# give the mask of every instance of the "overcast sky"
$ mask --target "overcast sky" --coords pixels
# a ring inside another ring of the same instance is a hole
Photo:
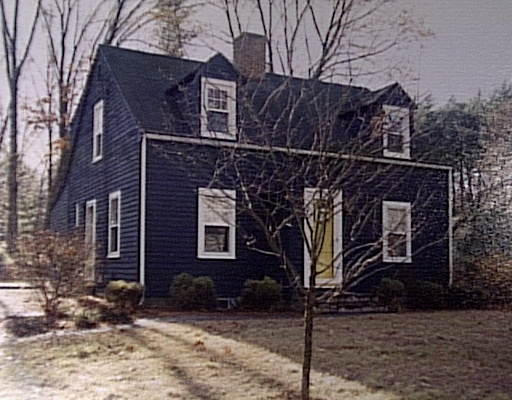
[[[400,79],[403,85],[413,97],[422,97],[430,93],[436,104],[443,104],[453,95],[461,102],[477,95],[480,89],[484,96],[489,94],[504,82],[511,82],[512,75],[512,0],[397,0],[396,8],[408,8],[413,15],[423,20],[426,26],[433,32],[434,36],[424,42],[413,44],[399,55],[408,61],[411,72],[407,78]],[[231,57],[231,51],[227,44],[212,39],[211,34],[206,40],[211,48],[194,48],[189,51],[190,57],[202,59],[206,58],[213,53],[212,47]],[[224,14],[203,8],[197,15],[202,25],[213,32],[220,26],[224,26]],[[37,63],[28,64],[24,81],[25,93],[33,93],[44,71],[38,70]],[[40,35],[34,50],[36,59],[45,60],[41,55],[46,47]],[[5,107],[8,101],[7,87],[3,83],[0,87],[0,104]],[[355,82],[374,88],[390,83],[381,79],[373,82]],[[44,147],[34,138],[25,141],[27,147]],[[29,3],[22,1],[23,6]]]
[[[480,88],[485,96],[506,81],[510,82],[512,78],[512,0],[404,0],[404,3],[413,3],[413,9],[416,14],[422,17],[436,36],[423,44],[423,49],[415,49],[416,57],[416,69],[418,73],[421,91],[430,91],[437,102],[444,103],[452,94],[461,101],[477,95]]]
[[[401,82],[413,96],[431,94],[436,104],[444,104],[452,95],[462,101],[477,95],[480,88],[483,95],[489,94],[503,83],[512,79],[512,0],[398,0],[394,6],[398,9],[408,9],[414,17],[424,21],[425,26],[432,31],[433,36],[419,43],[414,43],[398,55],[408,61],[411,72],[407,77],[401,77]],[[214,26],[210,28],[213,32],[216,26],[225,24],[222,13],[218,15],[206,9],[200,17]],[[377,87],[387,83],[381,80],[359,83]],[[230,55],[230,48],[217,41],[216,47]],[[196,49],[190,53],[194,56],[201,56],[202,52]]]

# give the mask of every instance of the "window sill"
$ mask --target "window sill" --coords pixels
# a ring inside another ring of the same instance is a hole
[[[110,259],[117,259],[121,258],[119,253],[109,253],[111,254],[107,254],[107,258]]]
[[[408,257],[383,257],[383,262],[392,263],[412,263],[412,257],[410,256],[406,256]]]
[[[102,159],[102,156],[98,156],[100,157],[93,158],[92,161],[93,164],[98,162],[99,161],[103,160]]]
[[[204,131],[202,132],[201,133],[201,137],[205,138],[222,140],[237,141],[237,136],[235,132],[235,134],[222,132]]]
[[[232,260],[236,259],[236,258],[235,254],[229,253],[201,253],[203,254],[198,254],[197,257],[199,259],[208,259],[212,260],[217,259],[232,259]]]
[[[392,158],[396,158],[410,160],[411,158],[409,153],[407,152],[401,153],[384,150],[383,152],[383,156],[385,157]]]

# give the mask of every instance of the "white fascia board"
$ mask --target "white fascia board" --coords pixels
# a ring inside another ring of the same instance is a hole
[[[432,169],[451,171],[453,168],[449,166],[418,162],[407,160],[389,159],[378,157],[364,156],[330,152],[322,152],[311,150],[293,148],[289,148],[277,146],[265,146],[243,143],[228,141],[221,141],[213,139],[194,137],[188,137],[168,134],[152,131],[148,131],[145,135],[149,140],[167,141],[177,143],[200,145],[221,148],[231,148],[241,150],[275,152],[298,155],[320,155],[325,157],[384,164],[395,165],[419,168]]]

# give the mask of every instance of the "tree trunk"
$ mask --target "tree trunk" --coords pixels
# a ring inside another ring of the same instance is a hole
[[[304,315],[304,343],[303,358],[302,373],[301,396],[301,400],[309,400],[311,364],[312,358],[313,331],[314,321],[314,309],[316,296],[315,292],[316,276],[316,263],[312,261],[312,266],[309,281],[309,287],[307,291],[306,296]]]
[[[8,191],[8,213],[7,236],[7,245],[9,253],[14,253],[16,246],[16,240],[18,232],[18,206],[17,202],[18,196],[18,184],[17,180],[18,158],[17,129],[17,86],[14,82],[10,82],[11,87],[10,89],[11,93],[10,108],[10,125],[9,142],[8,165],[8,175],[7,179]]]

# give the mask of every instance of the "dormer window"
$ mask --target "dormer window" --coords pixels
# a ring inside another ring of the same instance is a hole
[[[103,151],[103,117],[104,111],[103,100],[99,100],[94,106],[93,111],[93,135],[92,158],[92,162],[95,162],[101,160]]]
[[[201,136],[211,138],[236,140],[236,82],[202,77],[201,106]]]
[[[410,159],[410,133],[409,110],[408,108],[385,105],[383,107],[384,115],[384,119],[382,127],[383,131],[383,155],[386,157],[403,158]]]

